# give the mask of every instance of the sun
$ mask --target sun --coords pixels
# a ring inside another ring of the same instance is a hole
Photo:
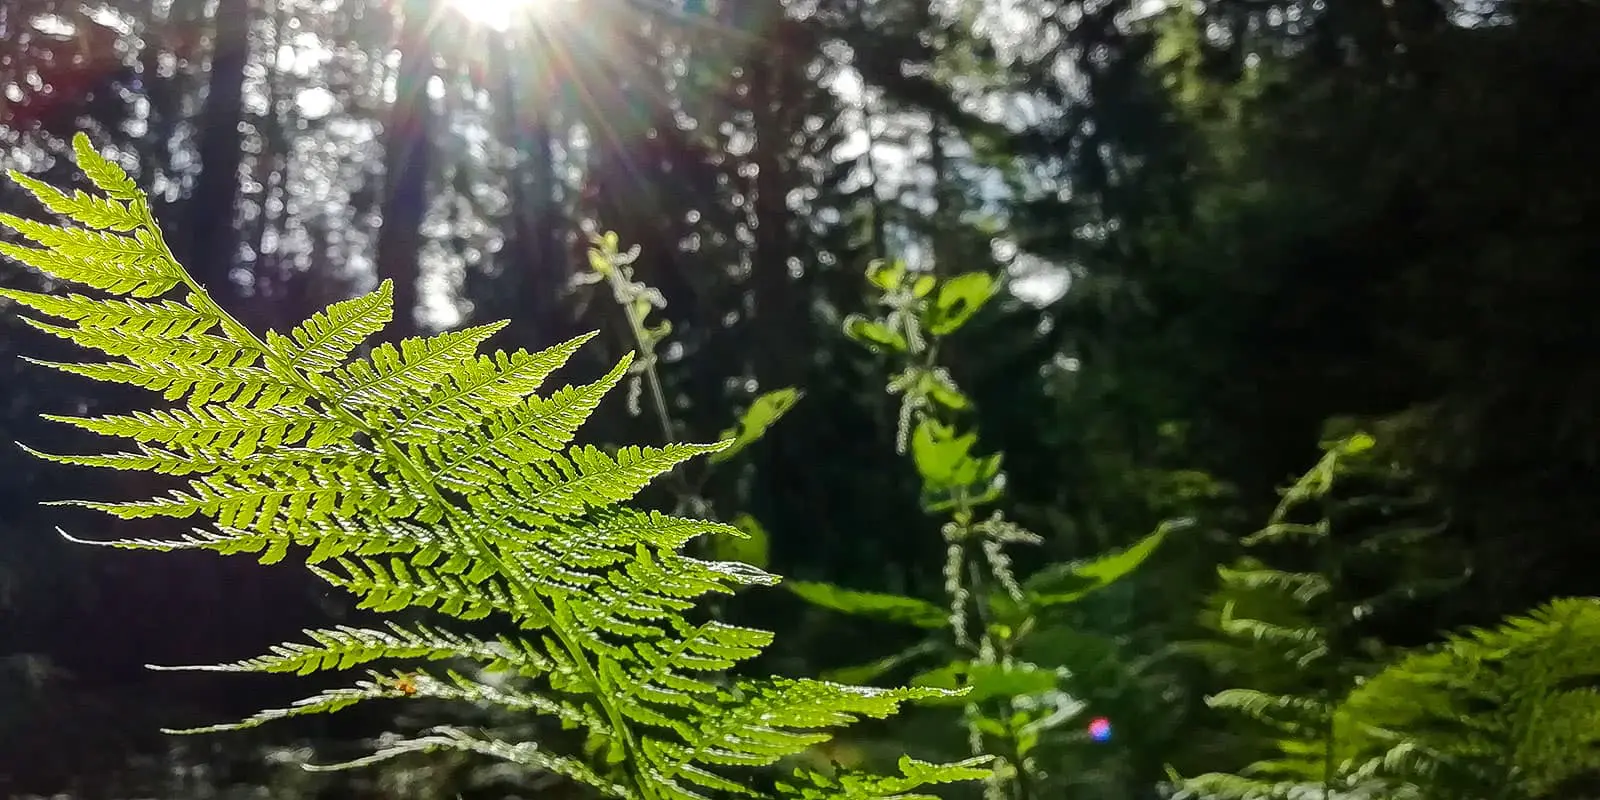
[[[506,31],[516,26],[519,22],[543,11],[560,0],[450,0],[450,4],[455,11],[474,23],[499,31]]]

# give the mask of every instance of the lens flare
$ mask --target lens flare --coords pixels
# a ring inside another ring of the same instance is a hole
[[[1087,728],[1090,738],[1098,742],[1104,742],[1110,740],[1112,733],[1112,727],[1110,721],[1104,717],[1098,717],[1090,721]]]

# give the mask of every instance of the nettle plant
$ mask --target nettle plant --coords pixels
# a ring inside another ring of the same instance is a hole
[[[1083,734],[1065,729],[1085,708],[1065,690],[1066,670],[1033,660],[1030,645],[1042,628],[1070,624],[1059,616],[1065,608],[1132,572],[1156,550],[1167,528],[1147,536],[1125,551],[1082,562],[1049,565],[1023,580],[1014,572],[1008,546],[1040,544],[1042,538],[1008,519],[996,506],[1004,499],[1006,483],[1001,454],[980,455],[977,434],[959,423],[973,405],[938,359],[945,338],[959,331],[995,294],[998,287],[990,274],[971,272],[944,279],[908,271],[903,265],[875,261],[866,272],[883,312],[876,320],[852,314],[843,325],[848,336],[900,362],[886,389],[901,399],[895,449],[911,458],[922,481],[921,502],[925,511],[943,518],[945,601],[942,606],[920,598],[848,589],[824,583],[792,582],[785,586],[809,602],[839,612],[907,624],[927,631],[926,639],[897,654],[834,674],[852,681],[868,681],[910,665],[924,665],[913,685],[966,692],[961,697],[947,696],[942,701],[964,704],[963,720],[972,753],[999,753],[985,782],[989,798],[1033,798],[1059,795],[1036,756],[1043,747],[1083,739]]]
[[[314,630],[255,659],[192,669],[309,674],[399,661],[408,664],[234,723],[182,732],[233,730],[285,718],[330,713],[370,700],[436,698],[496,706],[557,720],[584,740],[566,751],[544,742],[506,740],[480,730],[441,726],[383,744],[368,756],[318,769],[360,766],[419,751],[471,751],[560,775],[616,798],[687,800],[716,796],[827,798],[919,798],[918,786],[983,777],[985,759],[938,765],[902,758],[899,776],[801,771],[770,780],[760,771],[831,737],[829,728],[893,714],[903,702],[952,696],[933,688],[876,689],[820,680],[735,678],[729,671],[770,644],[772,633],[704,619],[698,600],[779,581],[751,565],[687,558],[679,549],[698,536],[740,533],[730,526],[629,508],[624,504],[648,483],[688,459],[723,451],[730,443],[622,447],[613,453],[571,443],[577,428],[630,369],[628,357],[594,383],[536,394],[543,381],[591,337],[582,336],[540,352],[477,352],[503,322],[357,350],[392,319],[391,286],[327,307],[287,333],[256,335],[228,314],[175,260],[140,188],[81,134],[74,141],[78,165],[100,193],[66,192],[13,172],[11,178],[51,209],[83,227],[60,227],[4,214],[0,222],[37,246],[0,243],[0,252],[59,281],[82,284],[108,297],[5,290],[1,296],[56,322],[28,318],[33,327],[111,356],[109,361],[40,364],[105,382],[138,386],[161,393],[169,405],[122,415],[49,418],[136,444],[128,451],[88,456],[33,453],[54,462],[180,476],[185,488],[135,502],[69,501],[125,519],[164,517],[205,523],[180,539],[96,542],[118,548],[252,554],[267,564],[300,555],[314,575],[360,598],[360,608],[389,613],[430,611],[443,619],[500,621],[511,633],[492,639],[411,622]],[[464,659],[522,679],[497,686],[423,664]]]

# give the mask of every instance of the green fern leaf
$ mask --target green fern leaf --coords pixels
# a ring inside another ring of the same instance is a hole
[[[98,289],[139,298],[155,297],[171,290],[181,282],[182,277],[174,273],[172,265],[145,259],[117,260],[114,255],[110,262],[97,259],[96,255],[103,255],[98,248],[32,248],[8,242],[0,242],[0,254],[52,277],[79,283]],[[0,225],[12,228],[12,223],[35,224],[0,213]],[[26,236],[30,232],[18,230]]]
[[[223,366],[196,366],[178,359],[141,364],[120,363],[76,364],[26,359],[31,363],[100,381],[132,385],[158,392],[168,401],[187,401],[192,407],[214,403],[229,403],[257,409],[296,405],[309,399],[309,394],[298,387],[281,381],[268,371],[255,367]]]
[[[1406,797],[1408,792],[1376,775],[1371,756],[1349,757],[1354,728],[1339,705],[1373,667],[1350,624],[1368,613],[1374,601],[1349,597],[1341,578],[1353,554],[1370,557],[1400,542],[1425,537],[1431,526],[1417,524],[1413,514],[1388,514],[1376,525],[1369,514],[1352,519],[1340,512],[1366,501],[1405,506],[1408,512],[1426,511],[1426,504],[1391,496],[1393,469],[1380,469],[1361,455],[1376,446],[1373,438],[1358,434],[1330,445],[1322,459],[1290,487],[1265,528],[1241,541],[1252,548],[1271,544],[1276,555],[1297,547],[1304,548],[1304,573],[1274,569],[1248,556],[1218,571],[1222,583],[1207,622],[1231,644],[1215,642],[1205,650],[1213,661],[1254,668],[1262,687],[1228,689],[1207,698],[1207,704],[1252,720],[1273,733],[1262,742],[1271,754],[1232,774],[1214,773],[1182,781],[1186,793],[1204,798],[1263,798],[1314,795],[1332,797]],[[1341,490],[1346,475],[1363,475],[1380,480],[1367,483],[1369,495],[1349,500]]]
[[[464,365],[445,383],[435,388],[421,404],[408,407],[394,425],[397,436],[408,445],[434,441],[442,434],[455,434],[481,424],[494,412],[511,408],[529,398],[553,372],[563,366],[580,347],[596,334],[583,335],[535,354],[520,351],[478,357]],[[600,398],[613,384],[603,382],[594,393],[592,405],[570,409],[575,418],[566,436],[597,406]]]
[[[376,291],[360,297],[335,303],[324,311],[317,313],[291,331],[287,337],[272,331],[266,333],[266,342],[271,351],[278,355],[289,370],[302,370],[315,374],[328,373],[342,364],[363,342],[383,329],[390,321],[392,314],[393,283],[389,280],[383,280]]]
[[[209,309],[193,308],[170,300],[157,304],[134,301],[112,301],[98,300],[75,294],[64,297],[32,292],[0,289],[0,295],[42,313],[76,322],[82,328],[118,330],[130,334],[143,334],[163,338],[180,338],[209,332],[221,322],[221,314]]]
[[[530,677],[550,672],[554,664],[520,641],[506,638],[491,642],[464,635],[450,633],[426,626],[406,627],[390,621],[383,630],[342,626],[331,629],[305,631],[314,644],[290,643],[274,646],[267,655],[225,664],[186,666],[150,666],[154,670],[179,671],[281,673],[309,675],[319,671],[350,669],[376,661],[395,659],[428,661],[467,658],[481,662],[491,671],[507,671]]]
[[[44,182],[33,179],[12,170],[7,172],[11,180],[34,195],[47,208],[54,213],[71,218],[92,228],[125,232],[142,226],[144,222],[143,216],[121,200],[90,195],[80,190],[69,195]]]
[[[1546,797],[1566,781],[1600,772],[1600,692],[1593,687],[1600,674],[1600,598],[1562,598],[1489,629],[1470,630],[1454,635],[1438,648],[1412,654],[1365,682],[1341,707],[1341,721],[1357,733],[1344,756],[1352,760],[1375,762],[1375,772],[1391,780],[1431,788],[1447,796]]]
[[[329,771],[370,766],[410,754],[449,751],[475,753],[557,775],[597,788],[604,796],[629,800],[636,800],[642,796],[631,787],[602,777],[580,760],[553,754],[533,743],[510,743],[488,737],[479,732],[469,731],[447,726],[440,726],[429,730],[423,735],[386,744],[370,756],[329,765],[307,765],[308,770]]]
[[[456,436],[440,439],[435,435],[445,431],[423,429],[412,420],[429,413],[441,403],[436,397],[423,402],[420,410],[410,411],[399,436],[413,448],[417,458],[426,462],[433,470],[437,481],[454,491],[471,492],[474,487],[502,483],[506,474],[518,472],[530,462],[549,458],[571,442],[578,428],[593,413],[603,398],[624,376],[633,359],[625,357],[611,372],[594,383],[580,387],[564,387],[547,398],[529,397],[484,418],[481,427],[470,427]],[[427,432],[427,438],[419,442],[412,435],[420,429]]]
[[[292,406],[238,409],[228,406],[206,405],[192,408],[94,417],[45,415],[46,419],[65,423],[102,435],[183,448],[192,452],[227,452],[237,460],[249,457],[263,449],[302,445],[313,449],[353,433],[351,426],[306,406]]]
[[[407,395],[425,395],[474,357],[479,346],[507,324],[502,322],[429,337],[404,339],[398,348],[386,343],[374,349],[369,359],[354,361],[333,372],[332,377],[338,388],[329,400],[339,407],[386,407],[400,404]]]
[[[80,132],[75,135],[72,142],[78,167],[93,184],[112,199],[148,206],[144,194],[122,168],[103,156],[95,149],[87,136]]]
[[[933,764],[904,756],[899,763],[901,774],[897,776],[883,776],[851,771],[836,776],[807,771],[797,772],[795,782],[780,784],[780,788],[795,797],[807,800],[938,800],[936,796],[918,792],[921,788],[933,785],[989,779],[993,771],[986,758],[975,758],[948,764]]]
[[[359,767],[409,753],[444,750],[477,753],[560,774],[617,798],[699,800],[708,792],[754,795],[747,773],[828,738],[826,729],[891,714],[904,702],[954,695],[937,689],[870,689],[817,681],[730,682],[725,672],[756,656],[773,640],[769,632],[690,618],[704,597],[777,582],[777,578],[744,563],[697,560],[678,551],[698,536],[742,534],[731,526],[629,509],[623,503],[687,459],[724,450],[730,443],[624,447],[611,454],[573,441],[576,431],[629,370],[628,358],[592,384],[535,394],[592,334],[540,352],[482,355],[477,351],[504,323],[383,344],[356,354],[392,317],[391,286],[316,313],[286,334],[255,335],[227,313],[175,262],[132,180],[80,136],[73,141],[81,167],[105,196],[69,195],[26,177],[19,181],[51,208],[95,229],[63,228],[5,215],[0,220],[41,246],[0,248],[24,264],[114,295],[107,299],[7,291],[1,296],[61,322],[29,321],[34,327],[111,356],[101,363],[36,363],[104,382],[141,386],[184,406],[93,417],[48,416],[100,435],[133,440],[132,450],[82,455],[31,454],[55,462],[183,476],[184,485],[161,496],[128,502],[66,501],[123,518],[163,517],[204,522],[174,539],[119,539],[89,544],[142,551],[202,550],[272,563],[298,556],[317,577],[356,596],[360,608],[381,612],[431,610],[442,618],[495,621],[511,633],[490,641],[435,625],[313,630],[254,659],[183,669],[309,674],[394,663],[465,662],[518,677],[507,684],[446,670],[395,669],[236,722],[183,732],[239,730],[286,718],[331,713],[368,701],[422,697],[501,706],[581,729],[598,749],[574,754],[445,727],[385,743],[369,756],[318,768]],[[900,777],[854,776],[838,785],[840,797],[890,797],[926,783],[983,778],[985,769],[904,762]],[[814,780],[788,796],[819,797]]]
[[[169,255],[164,245],[146,229],[137,230],[130,236],[78,228],[59,227],[21,218],[10,214],[0,214],[0,223],[44,248],[13,247],[6,252],[24,263],[29,263],[21,254],[25,251],[37,254],[46,253],[68,270],[58,277],[90,283],[75,274],[96,275],[102,274],[91,266],[110,271],[119,277],[108,286],[94,287],[135,297],[154,297],[176,287],[183,280],[183,271]]]

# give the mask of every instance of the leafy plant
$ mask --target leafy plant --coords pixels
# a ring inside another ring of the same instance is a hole
[[[928,631],[928,638],[898,654],[833,674],[842,680],[870,681],[900,667],[934,659],[939,665],[917,676],[916,685],[965,690],[965,723],[972,752],[997,751],[1003,755],[986,785],[989,798],[1049,796],[1034,755],[1057,731],[1084,707],[1062,689],[1062,672],[1028,659],[1029,636],[1055,612],[1129,574],[1157,548],[1166,530],[1152,534],[1124,552],[1081,563],[1052,565],[1023,580],[1015,574],[1007,546],[1038,543],[1041,539],[991,508],[1004,497],[1005,483],[1001,454],[979,455],[977,435],[956,422],[972,404],[937,358],[941,343],[974,316],[993,296],[997,287],[990,275],[972,272],[941,280],[932,275],[910,273],[903,265],[875,262],[866,273],[886,312],[876,320],[853,314],[843,324],[847,335],[873,349],[903,361],[887,390],[901,399],[896,444],[899,453],[909,453],[922,481],[922,506],[927,512],[944,516],[946,603],[809,582],[791,583],[788,588],[809,602],[836,611],[907,624]]]
[[[1569,598],[1552,601],[1525,616],[1508,619],[1495,628],[1472,630],[1451,637],[1442,646],[1408,656],[1363,683],[1339,709],[1350,730],[1342,760],[1363,765],[1390,784],[1390,796],[1410,796],[1425,800],[1468,800],[1474,798],[1541,798],[1557,795],[1568,781],[1600,772],[1600,598]]]
[[[1336,711],[1349,692],[1382,664],[1385,654],[1359,627],[1429,585],[1407,575],[1386,582],[1393,588],[1373,596],[1360,590],[1361,581],[1381,572],[1394,579],[1396,553],[1423,543],[1437,531],[1426,495],[1384,493],[1395,474],[1379,457],[1372,435],[1357,433],[1330,443],[1320,461],[1286,491],[1267,526],[1241,542],[1263,557],[1247,556],[1219,570],[1221,584],[1205,621],[1222,639],[1191,648],[1247,684],[1208,696],[1207,703],[1257,722],[1269,738],[1268,754],[1238,772],[1213,772],[1181,781],[1185,793],[1208,798],[1276,797],[1307,793],[1324,797],[1363,796],[1374,789],[1373,776],[1342,756],[1352,733]],[[1273,563],[1299,565],[1298,569],[1275,569]]]
[[[590,335],[539,352],[477,353],[502,323],[376,345],[365,358],[352,355],[391,321],[391,286],[330,306],[289,331],[256,336],[225,311],[173,258],[144,194],[80,133],[74,141],[78,164],[101,194],[69,193],[13,172],[12,178],[51,209],[87,227],[61,227],[2,214],[0,222],[38,246],[0,243],[0,252],[61,281],[85,285],[111,298],[5,290],[3,296],[56,322],[27,319],[37,329],[109,355],[112,361],[36,363],[97,380],[145,387],[177,405],[117,415],[49,418],[137,444],[129,451],[91,455],[33,454],[54,462],[172,475],[185,485],[164,495],[131,502],[69,501],[122,519],[199,517],[209,524],[175,540],[126,539],[97,543],[118,548],[251,554],[268,564],[301,554],[314,575],[361,598],[359,607],[385,613],[426,610],[457,620],[501,619],[519,632],[489,639],[439,626],[407,623],[314,630],[255,659],[186,669],[307,674],[401,661],[408,664],[237,722],[182,732],[238,730],[280,719],[335,712],[370,700],[432,698],[488,704],[552,718],[583,736],[582,747],[505,739],[477,730],[442,725],[387,743],[368,756],[318,769],[358,767],[409,753],[440,750],[479,753],[566,777],[614,798],[691,800],[713,794],[762,795],[740,771],[764,767],[831,736],[825,729],[892,714],[906,701],[954,696],[932,688],[874,689],[820,680],[738,679],[724,674],[771,642],[772,633],[695,618],[696,600],[778,580],[752,565],[687,558],[678,549],[699,535],[739,535],[731,526],[632,509],[623,504],[652,480],[692,457],[725,451],[729,443],[620,448],[614,454],[571,442],[577,428],[629,370],[628,357],[596,382],[539,395],[537,389]],[[936,766],[904,758],[898,779],[803,772],[771,791],[787,797],[906,797],[923,785],[982,777],[984,759]],[[447,659],[468,659],[527,681],[515,689],[424,666]]]

